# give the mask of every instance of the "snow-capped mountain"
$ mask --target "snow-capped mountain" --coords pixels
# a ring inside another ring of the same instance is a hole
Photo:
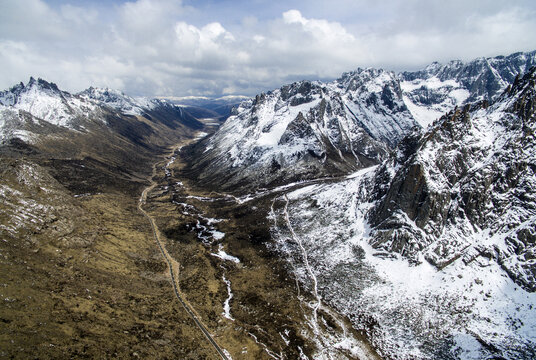
[[[462,106],[467,103],[472,103],[483,100],[492,101],[502,93],[507,86],[513,82],[517,74],[522,74],[536,64],[536,51],[525,53],[517,53],[506,56],[499,56],[491,58],[480,58],[467,63],[457,60],[444,65],[433,63],[423,70],[414,72],[403,72],[399,76],[404,94],[404,101],[416,120],[424,127],[451,110],[456,106]]]
[[[77,94],[81,97],[96,102],[103,105],[108,106],[121,112],[127,115],[141,115],[148,110],[160,105],[160,101],[156,99],[140,98],[134,98],[127,95],[120,91],[107,88],[99,88],[91,87]]]
[[[28,117],[33,118],[33,123],[44,123],[65,128],[80,129],[81,120],[90,117],[99,111],[98,107],[95,103],[60,90],[54,83],[50,83],[41,79],[30,78],[29,82],[25,85],[21,83],[8,90],[0,92],[0,135],[4,140],[14,134],[28,139],[29,133],[23,128]]]
[[[378,163],[387,155],[390,146],[394,146],[404,135],[417,125],[403,102],[401,89],[394,73],[381,70],[367,69],[345,74],[339,79],[330,83],[303,81],[284,86],[271,92],[260,94],[254,99],[244,101],[214,136],[202,145],[196,167],[201,170],[200,178],[230,187],[245,182],[251,185],[262,185],[294,179],[302,179],[321,176],[335,176]]]
[[[48,134],[57,132],[59,128],[64,130],[87,131],[89,127],[102,125],[112,128],[118,123],[116,119],[126,116],[140,116],[154,122],[159,122],[174,129],[180,126],[185,126],[198,130],[204,126],[182,108],[161,100],[141,98],[135,99],[115,90],[94,88],[92,87],[78,94],[74,95],[59,89],[56,84],[40,79],[36,80],[32,77],[26,85],[21,83],[8,90],[0,92],[0,141],[5,142],[12,138],[18,138],[27,142],[32,142],[39,138],[39,134]],[[140,131],[145,124],[140,123]]]
[[[178,124],[176,119],[180,119],[180,123],[192,128],[199,129],[203,127],[201,123],[185,109],[165,100],[153,98],[140,97],[134,98],[127,95],[120,91],[107,88],[99,88],[91,87],[77,94],[81,97],[96,102],[101,106],[109,107],[118,111],[126,115],[147,117],[149,119],[162,122],[168,126],[175,128]]]
[[[388,358],[415,359],[441,358],[484,359],[491,358],[532,359],[536,354],[536,321],[533,308],[536,304],[536,245],[536,150],[535,137],[536,68],[534,68],[488,106],[483,102],[458,109],[443,117],[423,134],[416,132],[401,142],[393,156],[380,166],[364,169],[341,181],[303,187],[276,198],[270,215],[275,250],[288,257],[289,268],[304,285],[317,287],[321,298],[349,317],[356,327],[368,330],[377,346]]]
[[[446,65],[433,64],[421,71],[396,74],[385,70],[363,69],[343,74],[341,78],[329,83],[305,81],[293,83],[243,102],[215,135],[196,147],[194,171],[202,182],[229,188],[247,184],[250,188],[295,180],[346,174],[354,170],[380,163],[402,138],[418,127],[425,128],[444,114],[467,103],[478,100],[493,101],[514,79],[516,74],[524,72],[536,63],[536,51],[492,58],[482,58],[466,63],[454,61]]]

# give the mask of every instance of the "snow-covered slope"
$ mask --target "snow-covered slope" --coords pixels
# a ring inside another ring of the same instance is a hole
[[[368,330],[374,342],[387,357],[406,359],[486,359],[492,357],[531,359],[536,355],[536,319],[533,312],[536,302],[536,150],[535,135],[536,69],[532,70],[489,106],[485,102],[454,111],[437,122],[422,136],[418,131],[400,143],[395,154],[381,166],[365,169],[339,182],[307,186],[275,199],[270,217],[277,250],[288,256],[289,268],[301,282],[310,287],[315,283],[323,299],[348,316],[356,327]]]
[[[49,135],[65,130],[86,131],[95,124],[114,129],[123,135],[133,132],[136,120],[133,116],[144,117],[153,123],[157,122],[175,130],[182,125],[192,129],[199,129],[204,126],[182,108],[162,100],[142,98],[135,99],[115,90],[106,89],[90,88],[79,94],[73,95],[60,89],[54,84],[41,79],[30,78],[27,84],[20,83],[8,90],[0,92],[0,142],[5,143],[11,139],[16,138],[31,143],[36,141],[42,134]],[[145,125],[142,120],[139,124],[139,131],[143,132]],[[130,119],[116,120],[130,114]]]
[[[140,115],[162,104],[161,100],[145,98],[144,97],[134,98],[127,95],[120,91],[107,88],[99,88],[91,87],[77,94],[82,98],[97,102],[102,105],[108,106],[121,112],[127,115]]]
[[[100,110],[95,103],[60,90],[55,84],[39,79],[30,78],[29,82],[25,85],[21,83],[8,90],[0,92],[0,138],[4,141],[9,138],[15,136],[28,140],[32,138],[31,131],[27,130],[29,126],[41,124],[50,125],[77,130],[82,129],[81,120],[90,117]]]
[[[394,73],[371,69],[345,74],[341,79],[328,83],[304,81],[291,84],[241,103],[234,116],[230,117],[215,135],[201,144],[196,166],[200,173],[200,178],[230,187],[239,184],[264,185],[275,182],[312,177],[341,175],[356,169],[376,164],[385,157],[390,146],[394,145],[408,132],[417,125],[402,101],[402,94]]]
[[[447,112],[458,106],[483,100],[492,101],[503,92],[507,85],[512,83],[518,74],[523,74],[536,64],[536,51],[525,53],[517,53],[507,56],[500,56],[492,58],[481,58],[465,63],[461,61],[452,61],[445,65],[433,63],[421,71],[411,72],[404,72],[399,75],[405,103],[415,118],[424,128]]]

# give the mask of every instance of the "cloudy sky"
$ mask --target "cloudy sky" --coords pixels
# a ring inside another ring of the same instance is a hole
[[[63,89],[76,92],[92,86],[117,88],[131,95],[168,96],[245,94],[252,95],[300,79],[335,79],[343,72],[362,67],[382,67],[397,71],[419,69],[434,61],[446,62],[452,59],[468,60],[482,56],[492,56],[536,49],[536,2],[532,0],[404,0],[300,0],[296,1],[258,0],[0,0],[0,89],[5,89],[32,76],[41,77],[58,84]]]

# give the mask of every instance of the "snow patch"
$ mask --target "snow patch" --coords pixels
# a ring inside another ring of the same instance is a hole
[[[226,284],[228,296],[225,301],[223,307],[224,310],[222,314],[224,317],[232,321],[236,320],[231,316],[230,311],[231,310],[230,306],[230,302],[233,297],[233,294],[231,290],[231,283],[223,274],[223,282]]]
[[[219,258],[225,261],[230,261],[236,263],[240,263],[240,261],[237,257],[227,254],[223,249],[223,248],[222,244],[220,244],[218,253],[211,253],[211,255]]]

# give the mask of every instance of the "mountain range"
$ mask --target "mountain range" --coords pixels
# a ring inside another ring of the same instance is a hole
[[[305,81],[293,83],[243,102],[215,135],[198,144],[193,156],[196,160],[193,169],[199,181],[215,184],[227,189],[237,189],[238,185],[252,188],[326,176],[337,176],[382,162],[402,138],[417,128],[424,128],[450,110],[480,100],[492,101],[519,75],[535,64],[535,52],[479,60],[465,64],[457,60],[443,66],[434,63],[422,71],[398,74],[380,69],[359,69],[329,83]]]
[[[368,330],[376,347],[388,358],[534,358],[536,349],[536,325],[531,314],[536,302],[535,253],[536,215],[534,187],[536,183],[534,142],[535,52],[440,65],[435,63],[421,71],[396,74],[382,70],[358,69],[330,83],[304,81],[285,86],[242,103],[233,116],[212,136],[192,145],[188,176],[206,186],[240,195],[265,188],[273,189],[271,209],[267,209],[273,252],[288,260],[288,269],[304,286],[351,319],[355,327]]]
[[[125,338],[121,342],[149,349],[147,356],[203,357],[210,353],[199,338],[177,348],[164,341],[170,337],[165,328],[174,328],[184,339],[197,337],[185,318],[171,323],[164,319],[173,298],[165,294],[166,282],[161,280],[162,267],[144,239],[158,227],[182,269],[182,288],[210,328],[216,329],[234,357],[263,356],[282,358],[350,358],[375,356],[400,359],[531,359],[536,357],[536,191],[535,108],[536,94],[536,55],[536,51],[464,62],[434,63],[420,71],[396,73],[381,69],[358,69],[330,82],[298,81],[244,100],[225,99],[224,110],[195,98],[177,105],[170,100],[133,98],[115,90],[92,88],[73,95],[40,78],[0,92],[1,218],[3,272],[12,278],[4,288],[5,309],[0,317],[12,333],[22,332],[41,308],[53,309],[73,321],[63,325],[56,317],[39,319],[51,324],[36,343],[58,341],[64,350],[71,346],[70,337],[84,339],[85,348],[72,349],[69,356],[135,356],[129,350],[114,343],[99,353],[92,342],[108,327]],[[147,207],[156,220],[151,229],[137,210],[139,195],[152,178]],[[204,123],[207,118],[220,120],[223,124],[213,133]],[[361,335],[375,350],[367,354],[359,344]],[[285,313],[278,306],[283,290],[289,305]],[[23,293],[46,302],[20,300]],[[165,329],[150,320],[156,312]],[[164,345],[160,354],[153,339]],[[91,321],[101,327],[89,330]],[[44,283],[38,289],[33,278]],[[148,288],[141,278],[151,279]]]

